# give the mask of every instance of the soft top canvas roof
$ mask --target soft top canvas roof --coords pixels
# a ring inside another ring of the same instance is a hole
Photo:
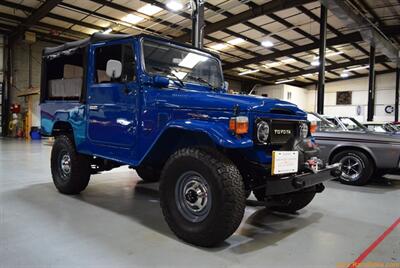
[[[84,47],[90,44],[103,41],[111,41],[111,40],[127,38],[132,37],[132,35],[122,34],[110,34],[94,33],[93,35],[87,38],[81,40],[70,42],[68,42],[59,46],[53,47],[48,47],[43,50],[43,53],[45,56],[70,49]]]
[[[85,47],[91,44],[95,43],[121,39],[134,37],[147,37],[151,39],[166,42],[172,43],[178,45],[192,49],[195,48],[189,44],[177,42],[176,41],[160,37],[144,34],[135,35],[123,34],[111,34],[95,33],[89,37],[84,39],[66,43],[55,47],[50,47],[44,48],[43,53],[44,56],[48,56],[54,54],[71,49]],[[219,55],[213,52],[206,49],[197,49],[212,55],[217,58],[220,59]]]

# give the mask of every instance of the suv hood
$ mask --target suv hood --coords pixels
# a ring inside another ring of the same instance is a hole
[[[156,98],[157,105],[171,108],[201,110],[228,110],[233,111],[236,107],[241,111],[245,111],[259,113],[278,113],[305,117],[306,113],[300,109],[294,104],[276,99],[256,96],[242,95],[235,95],[224,93],[207,93],[203,92],[182,90],[178,91],[172,90],[174,91],[166,91],[160,92]]]

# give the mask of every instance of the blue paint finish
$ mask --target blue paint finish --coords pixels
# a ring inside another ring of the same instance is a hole
[[[72,127],[78,152],[98,156],[138,167],[167,131],[180,130],[192,133],[200,133],[205,135],[215,144],[220,147],[230,149],[237,149],[244,153],[249,160],[267,164],[271,162],[271,157],[259,146],[254,145],[253,140],[254,121],[259,117],[277,119],[306,120],[306,114],[293,104],[275,99],[251,96],[226,94],[223,88],[212,90],[209,86],[193,83],[186,83],[183,89],[172,83],[167,84],[168,79],[159,76],[154,84],[154,78],[145,72],[143,64],[141,41],[143,36],[92,44],[88,48],[85,87],[87,91],[83,102],[58,101],[46,100],[41,105],[41,112],[42,132],[47,135],[52,135],[54,125],[60,122],[68,123]],[[107,83],[95,84],[92,78],[94,73],[94,51],[96,47],[127,42],[132,44],[135,52],[136,70],[136,80],[126,83]],[[249,116],[249,133],[241,136],[235,136],[229,129],[229,119],[237,115]],[[272,109],[283,109],[290,112],[290,115],[273,113]],[[154,40],[160,40],[156,38],[145,37]]]

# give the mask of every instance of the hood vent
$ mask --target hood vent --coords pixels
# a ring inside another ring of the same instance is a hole
[[[293,115],[295,115],[295,112],[291,111],[293,110],[282,108],[272,108],[270,111],[270,113],[275,114]]]

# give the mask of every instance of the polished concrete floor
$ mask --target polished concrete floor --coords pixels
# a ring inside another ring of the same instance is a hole
[[[273,213],[261,207],[247,207],[245,217],[239,230],[219,247],[211,249],[197,248],[178,240],[171,232],[163,219],[159,204],[158,184],[143,184],[134,171],[124,168],[93,176],[88,188],[80,196],[66,196],[58,193],[52,184],[49,166],[49,153],[51,148],[39,142],[27,143],[21,140],[0,139],[0,267],[140,267],[144,266],[199,267],[346,267],[376,240],[400,215],[400,180],[393,176],[390,185],[371,184],[365,187],[344,186],[337,182],[328,182],[326,191],[318,195],[312,204],[295,215]],[[366,257],[365,262],[375,262],[398,263],[400,268],[400,226],[398,226]]]

